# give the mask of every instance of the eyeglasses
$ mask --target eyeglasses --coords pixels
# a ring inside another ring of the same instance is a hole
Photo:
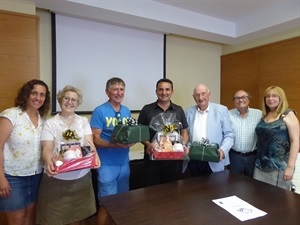
[[[66,103],[67,102],[71,101],[73,103],[77,103],[78,101],[78,99],[67,97],[63,97],[63,99]]]
[[[233,100],[237,101],[242,100],[247,100],[245,99],[250,97],[245,95],[243,96],[239,96],[233,97]]]
[[[121,112],[120,114],[120,112],[116,112],[116,115],[115,116],[117,120],[117,124],[122,124]]]

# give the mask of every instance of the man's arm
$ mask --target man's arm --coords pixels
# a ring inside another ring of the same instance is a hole
[[[234,136],[231,125],[230,119],[229,112],[227,108],[225,108],[222,113],[222,127],[223,139],[221,145],[219,149],[220,155],[220,159],[224,159],[228,154],[229,151],[233,145],[234,141]]]

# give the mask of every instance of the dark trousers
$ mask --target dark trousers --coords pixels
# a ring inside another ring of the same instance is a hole
[[[150,160],[148,155],[145,155],[144,162],[144,179],[145,187],[169,182],[178,180],[179,178],[179,169],[180,161],[176,160]]]
[[[208,162],[193,160],[191,160],[188,165],[188,168],[190,173],[192,177],[194,177],[202,175],[208,175],[212,173],[212,171],[210,167]]]
[[[256,151],[249,153],[244,154],[236,152],[235,151],[231,149],[229,152],[230,164],[230,172],[238,174],[247,175],[245,176],[253,177],[255,165],[256,157]]]

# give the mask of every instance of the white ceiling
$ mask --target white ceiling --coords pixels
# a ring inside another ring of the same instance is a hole
[[[48,9],[55,12],[103,22],[142,29],[170,34],[174,34],[226,44],[236,44],[274,34],[294,29],[299,29],[300,36],[300,0],[33,0],[38,8]]]

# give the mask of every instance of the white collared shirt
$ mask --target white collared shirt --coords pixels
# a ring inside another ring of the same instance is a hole
[[[234,131],[234,144],[232,148],[237,151],[244,152],[252,151],[256,149],[256,145],[257,137],[255,133],[255,130],[256,126],[261,119],[262,118],[262,114],[261,110],[255,109],[249,107],[248,110],[247,114],[244,118],[240,116],[240,112],[235,108],[230,110],[229,112],[233,133]]]
[[[198,107],[197,112],[195,115],[194,123],[193,140],[191,141],[201,141],[203,137],[204,138],[206,139],[207,135],[207,121],[209,109],[209,105],[206,110],[202,111],[201,111]]]

